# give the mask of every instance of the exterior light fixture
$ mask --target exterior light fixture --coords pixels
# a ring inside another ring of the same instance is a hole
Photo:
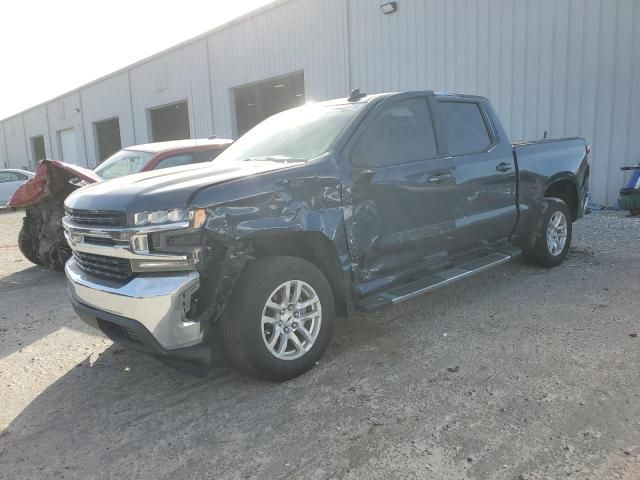
[[[381,5],[381,9],[383,14],[390,14],[395,12],[398,10],[398,6],[397,2],[390,2],[385,4]]]
[[[277,84],[276,86],[275,84],[273,88],[280,88],[284,87],[284,84]]]

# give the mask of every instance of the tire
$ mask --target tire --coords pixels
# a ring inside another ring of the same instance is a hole
[[[572,230],[571,215],[567,204],[562,200],[555,198],[545,198],[542,203],[538,220],[532,233],[535,237],[533,246],[523,250],[524,257],[531,264],[547,268],[551,268],[561,264],[569,251],[572,237]]]
[[[312,368],[324,353],[329,344],[335,328],[335,310],[333,294],[327,279],[320,270],[308,261],[294,257],[278,256],[259,259],[248,264],[238,280],[222,319],[221,328],[225,353],[237,367],[251,376],[270,381],[284,381],[297,377]],[[291,306],[298,293],[297,308]],[[288,301],[283,295],[288,289]],[[298,339],[297,346],[293,339],[294,335]],[[311,303],[303,308],[303,302]],[[287,290],[286,281],[291,284]]]
[[[32,237],[25,230],[23,225],[19,233],[18,240],[18,246],[20,251],[24,257],[32,263],[41,266],[45,266],[44,262],[40,259],[37,253],[38,249],[36,243]]]

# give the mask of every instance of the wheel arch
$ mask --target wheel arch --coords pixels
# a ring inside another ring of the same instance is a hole
[[[546,198],[556,198],[564,201],[567,205],[571,214],[571,219],[574,223],[578,218],[580,205],[578,189],[575,179],[571,179],[566,177],[561,177],[553,180],[545,189],[543,197]]]
[[[301,258],[315,265],[326,277],[331,287],[335,302],[336,311],[340,316],[349,314],[348,293],[345,276],[340,264],[337,251],[332,241],[319,231],[301,231],[299,232],[289,232],[256,237],[248,241],[250,245],[252,256],[256,258],[261,258],[280,255]]]

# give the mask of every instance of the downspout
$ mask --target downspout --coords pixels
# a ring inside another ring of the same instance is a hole
[[[50,128],[50,126],[48,104],[45,104],[45,109],[47,126],[48,138],[50,156],[49,159],[53,159],[54,155],[52,143],[52,134]],[[45,159],[47,156],[45,151],[45,153]]]
[[[86,137],[84,119],[84,114],[82,98],[82,90],[79,90],[78,93],[79,97],[80,115],[81,119],[82,135],[84,148],[85,160],[85,164],[87,168],[91,168],[88,163],[88,153]]]

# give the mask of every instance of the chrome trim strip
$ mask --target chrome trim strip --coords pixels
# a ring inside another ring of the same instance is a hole
[[[184,261],[190,259],[185,255],[175,255],[148,253],[135,253],[130,250],[129,244],[111,245],[99,245],[84,242],[84,235],[80,241],[72,241],[70,237],[75,233],[75,230],[71,230],[71,234],[67,229],[64,233],[66,239],[72,250],[83,253],[133,260],[147,260],[170,261]]]
[[[95,227],[74,224],[67,215],[62,219],[63,227],[66,229],[72,230],[79,233],[88,234],[95,236],[100,235],[118,240],[128,240],[129,237],[136,234],[144,234],[177,230],[189,229],[191,225],[189,221],[147,226],[135,227],[131,226],[125,227],[111,227],[93,226]]]
[[[434,290],[441,287],[448,285],[464,278],[466,278],[491,268],[507,262],[513,259],[516,255],[511,255],[503,254],[505,257],[482,266],[473,270],[469,270],[459,273],[464,267],[454,269],[453,275],[449,276],[442,281],[402,296],[396,297],[392,299],[392,304],[400,303],[411,299],[420,295]],[[446,274],[446,271],[439,274],[442,275]]]
[[[147,235],[151,233],[177,231],[187,231],[191,228],[189,221],[170,224],[136,227],[91,227],[74,224],[66,215],[62,220],[65,238],[72,250],[83,253],[130,260],[176,262],[182,262],[190,260],[189,255],[174,255],[148,252]],[[113,241],[113,245],[105,245],[91,242],[90,238],[107,239]],[[198,261],[194,257],[193,262]]]
[[[99,279],[88,274],[81,270],[73,258],[67,262],[65,269],[69,292],[78,302],[93,308],[137,321],[149,331],[163,348],[168,350],[186,347],[201,343],[203,338],[200,323],[186,317],[186,312],[190,307],[192,295],[198,290],[200,281],[198,272],[191,272],[150,276],[138,275],[124,284],[113,281]],[[87,321],[90,326],[97,326]]]

